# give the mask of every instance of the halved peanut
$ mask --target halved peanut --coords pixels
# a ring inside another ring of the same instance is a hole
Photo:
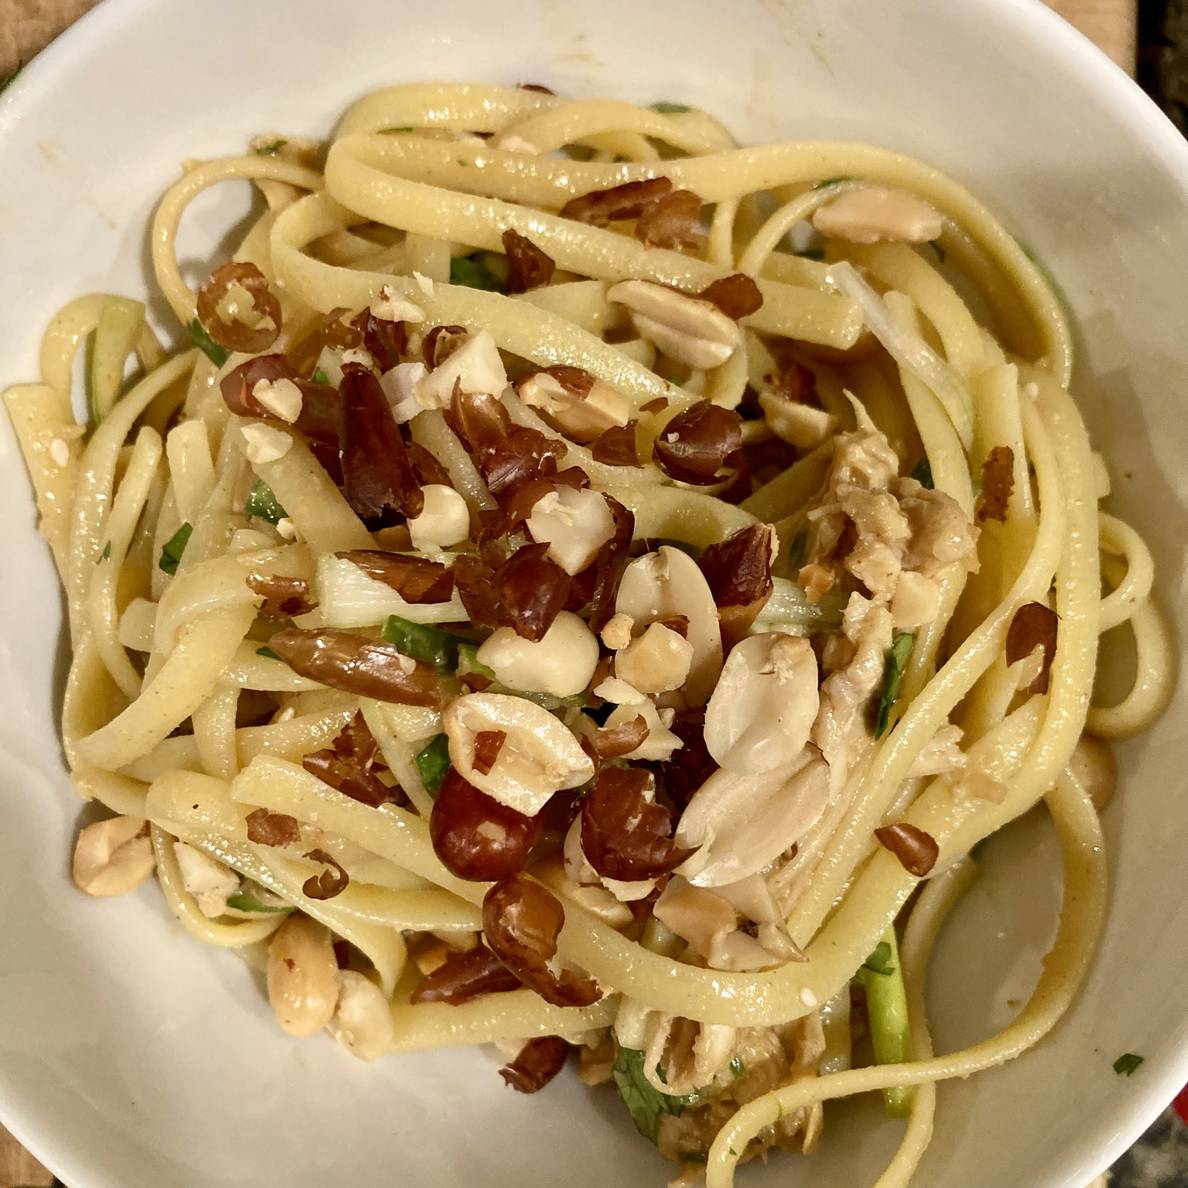
[[[338,971],[329,930],[314,920],[295,912],[274,934],[270,943],[267,967],[267,981],[269,1000],[281,1028],[290,1035],[301,1037],[313,1034],[328,1024],[333,1016],[339,993]]]
[[[709,755],[724,769],[741,774],[758,774],[786,765],[801,753],[819,708],[819,670],[814,650],[807,639],[774,632],[745,637],[731,650],[706,710],[704,736]]]
[[[693,657],[693,646],[687,639],[662,623],[655,622],[646,627],[642,635],[617,652],[615,660],[615,675],[645,694],[655,694],[680,689],[688,676]]]
[[[154,871],[154,859],[145,819],[126,816],[117,816],[87,826],[79,832],[73,856],[72,873],[76,885],[87,894],[98,897],[108,897],[123,894],[142,884]]]
[[[698,887],[733,883],[761,870],[801,839],[824,811],[829,795],[829,767],[814,748],[808,746],[793,763],[763,773],[742,775],[720,768],[697,790],[681,817],[674,839],[677,845],[701,847],[677,870]]]
[[[493,670],[498,681],[512,689],[550,694],[559,697],[572,696],[584,691],[600,659],[597,640],[583,619],[572,612],[560,611],[540,641],[526,640],[509,627],[497,628],[479,648],[476,659]]]
[[[527,530],[534,541],[548,544],[548,556],[571,576],[580,573],[594,561],[599,551],[615,534],[615,522],[605,497],[598,491],[561,486],[543,495],[534,505],[526,521]]]
[[[818,209],[811,219],[816,230],[826,237],[867,244],[883,241],[922,243],[937,239],[943,231],[943,218],[939,212],[923,200],[905,191],[877,186],[871,186],[845,193]]]
[[[579,786],[594,775],[594,766],[572,733],[556,716],[530,700],[505,694],[479,693],[462,695],[447,706],[442,715],[442,727],[447,736],[451,763],[464,780],[500,803],[533,818],[557,790]],[[501,731],[506,738],[488,771],[482,772],[475,765],[475,745],[479,732]]]
[[[629,563],[625,570],[616,595],[615,612],[630,616],[637,628],[666,617],[683,615],[688,621],[687,639],[692,649],[691,663],[684,691],[691,705],[703,705],[712,691],[722,664],[721,635],[717,608],[705,577],[695,561],[680,549],[665,545],[655,552],[645,554]]]
[[[339,1043],[355,1056],[365,1061],[373,1061],[390,1050],[393,1037],[393,1026],[390,1005],[378,985],[362,973],[351,970],[339,970],[338,975],[338,1001],[332,1018],[326,1027]]]
[[[630,419],[631,406],[623,394],[599,379],[589,376],[590,384],[568,385],[545,370],[527,376],[517,384],[517,392],[523,403],[538,409],[549,423],[575,441],[581,443],[592,442],[608,429],[624,427]]]
[[[613,285],[607,293],[608,300],[627,306],[639,335],[652,342],[668,357],[694,368],[707,369],[719,366],[732,356],[742,343],[741,331],[737,323],[710,302],[647,280],[626,280]]]

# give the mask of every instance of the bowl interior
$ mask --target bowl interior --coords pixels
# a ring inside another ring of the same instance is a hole
[[[545,82],[562,93],[687,101],[719,114],[744,142],[819,136],[862,139],[914,153],[948,170],[985,199],[1051,271],[1073,310],[1081,342],[1075,387],[1116,478],[1109,506],[1145,530],[1156,554],[1165,606],[1182,603],[1188,430],[1178,407],[1188,376],[1182,331],[1188,154],[1170,127],[1108,63],[1031,0],[829,0],[651,0],[603,0],[598,6],[446,0],[430,9],[390,0],[354,0],[348,17],[316,0],[108,0],[26,72],[0,101],[1,382],[32,378],[42,326],[62,301],[93,289],[147,295],[146,218],[183,158],[232,152],[257,130],[320,134],[361,93],[396,80],[441,79]],[[350,1183],[423,1185],[565,1183],[572,1187],[665,1182],[666,1167],[636,1134],[611,1090],[591,1094],[567,1077],[530,1103],[504,1090],[487,1054],[452,1050],[362,1066],[326,1039],[292,1042],[276,1030],[256,977],[234,958],[193,944],[150,891],[118,901],[83,901],[68,880],[68,852],[81,808],[63,772],[54,724],[63,667],[60,601],[48,554],[36,536],[24,470],[6,421],[0,429],[0,539],[10,576],[0,587],[0,927],[0,1114],[74,1188]],[[1119,749],[1123,788],[1107,819],[1114,884],[1107,932],[1086,991],[1056,1034],[1014,1065],[941,1089],[937,1133],[919,1182],[979,1188],[1081,1187],[1168,1101],[1188,1070],[1188,1027],[1180,993],[1188,920],[1179,874],[1188,800],[1175,792],[1187,752],[1173,725],[1184,707],[1180,698],[1156,731]],[[1034,982],[1060,897],[1056,845],[1045,822],[1026,819],[987,846],[980,883],[961,906],[940,947],[931,1001],[938,1050],[965,1045],[1005,1022]],[[822,1154],[747,1170],[742,1183],[846,1185],[872,1181],[898,1136],[876,1100],[830,1108]],[[232,189],[198,203],[181,242],[199,269],[248,201]],[[1132,1079],[1115,1077],[1110,1064],[1124,1050],[1147,1057]]]

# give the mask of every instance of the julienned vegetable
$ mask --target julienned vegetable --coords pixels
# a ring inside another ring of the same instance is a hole
[[[688,1107],[698,1103],[699,1095],[675,1096],[661,1093],[652,1086],[644,1074],[645,1052],[619,1047],[613,1069],[613,1078],[619,1093],[628,1108],[638,1131],[653,1143],[657,1142],[657,1129],[660,1116],[664,1114],[679,1116]]]
[[[483,290],[502,292],[505,286],[479,255],[456,257],[450,264],[450,283]]]
[[[99,318],[91,350],[89,377],[89,402],[93,425],[98,423],[108,414],[120,395],[127,359],[134,349],[144,325],[145,309],[143,303],[125,298],[112,297],[104,306]]]
[[[898,698],[904,671],[914,645],[914,633],[908,632],[895,633],[885,661],[883,686],[876,718],[875,737],[879,738],[886,732],[891,712]]]
[[[910,1034],[906,995],[900,963],[896,935],[893,925],[867,961],[858,971],[856,977],[864,988],[871,1039],[877,1064],[895,1064],[910,1060]],[[883,1089],[885,1108],[890,1117],[905,1117],[910,1110],[911,1090],[904,1087]]]
[[[163,547],[159,562],[159,569],[172,576],[176,574],[179,563],[193,531],[193,525],[185,521]]]

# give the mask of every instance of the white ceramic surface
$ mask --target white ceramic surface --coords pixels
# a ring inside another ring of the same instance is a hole
[[[1179,405],[1188,381],[1184,312],[1188,305],[1188,151],[1170,126],[1102,56],[1032,0],[603,0],[599,3],[363,0],[340,6],[311,0],[108,0],[33,64],[0,100],[0,385],[33,377],[42,324],[64,299],[93,288],[145,294],[145,220],[182,158],[231,152],[253,131],[323,132],[351,99],[386,82],[416,79],[543,81],[564,92],[689,101],[718,113],[747,141],[821,135],[860,138],[911,151],[948,169],[988,199],[1054,274],[1075,312],[1082,346],[1076,386],[1118,476],[1113,504],[1146,530],[1156,550],[1165,605],[1182,606],[1188,428]],[[0,429],[0,738],[0,1116],[72,1188],[278,1188],[564,1184],[569,1188],[663,1184],[666,1173],[609,1090],[592,1096],[568,1077],[531,1102],[505,1091],[488,1056],[453,1051],[362,1066],[326,1039],[292,1042],[275,1029],[259,987],[238,959],[196,946],[167,915],[152,888],[121,901],[85,901],[68,881],[68,851],[81,809],[61,767],[54,723],[63,660],[58,591],[47,552],[36,538],[23,468],[6,422]],[[1182,988],[1188,918],[1181,871],[1188,824],[1181,697],[1155,733],[1120,749],[1125,786],[1108,819],[1114,885],[1108,929],[1085,994],[1055,1036],[1012,1066],[941,1090],[938,1134],[918,1182],[965,1188],[1078,1188],[1130,1142],[1188,1077],[1188,1013]],[[951,1050],[1003,1022],[1034,979],[1059,897],[1054,845],[1045,825],[1024,821],[988,849],[985,875],[943,940],[932,1000],[939,1046]],[[741,1184],[868,1184],[897,1133],[870,1101],[831,1111],[822,1155],[744,1172]],[[182,241],[202,272],[211,247],[247,206],[243,193],[201,201]],[[1110,1062],[1124,1050],[1147,1057],[1132,1079],[1115,1077]]]

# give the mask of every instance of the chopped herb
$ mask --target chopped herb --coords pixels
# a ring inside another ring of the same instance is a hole
[[[844,182],[853,180],[851,177],[842,175],[821,180],[814,184],[813,190],[818,190]]]
[[[416,754],[414,763],[422,781],[431,796],[436,797],[450,765],[447,736],[443,733],[437,735]]]
[[[280,138],[268,144],[260,146],[254,149],[255,154],[261,156],[276,156],[288,143],[288,139]]]
[[[861,969],[880,976],[890,976],[896,972],[895,966],[890,964],[892,956],[891,947],[888,941],[880,941],[874,950],[863,965]]]
[[[930,463],[925,455],[917,464],[912,471],[910,476],[917,481],[924,487],[928,489],[934,489],[934,483]]]
[[[691,109],[689,106],[673,102],[665,101],[660,101],[652,104],[652,109],[658,113],[663,114],[677,114],[689,112]]]
[[[287,912],[293,910],[287,905],[275,906],[263,904],[249,894],[241,892],[228,898],[227,906],[240,911],[268,913]]]
[[[158,567],[164,572],[170,575],[175,575],[180,561],[193,530],[192,524],[185,522],[163,547]]]
[[[111,553],[111,542],[108,541],[101,552],[99,560],[106,561],[110,559]]]
[[[188,330],[193,343],[200,348],[215,365],[221,367],[230,356],[231,352],[213,341],[199,320],[195,317],[188,325]]]
[[[450,283],[489,291],[503,291],[503,285],[486,264],[476,255],[453,258],[450,264]]]
[[[700,1099],[697,1093],[686,1096],[673,1096],[657,1091],[644,1074],[644,1052],[620,1047],[613,1068],[613,1077],[618,1091],[628,1108],[638,1131],[655,1144],[657,1137],[657,1125],[660,1114],[680,1115],[686,1107],[695,1104]]]
[[[248,516],[263,519],[275,526],[287,513],[277,500],[273,491],[263,480],[257,479],[251,489],[245,503],[245,511]]]
[[[330,381],[329,377],[323,368],[317,367],[314,371],[312,377],[312,382],[324,385],[329,385]]]
[[[728,1151],[731,1157],[738,1158],[738,1154],[736,1150],[732,1146],[728,1146]]]
[[[1143,1056],[1132,1053],[1123,1053],[1113,1064],[1113,1068],[1116,1074],[1120,1075],[1131,1076],[1145,1060]]]
[[[874,736],[879,739],[886,731],[891,712],[899,695],[904,669],[911,654],[914,643],[914,632],[896,632],[893,637],[892,644],[887,654],[884,670],[883,688],[878,709]]]
[[[279,661],[281,657],[275,650],[268,646],[264,646],[256,649],[256,655]]]
[[[807,248],[794,254],[800,257],[816,261],[824,261],[825,257],[825,252],[823,248]]]
[[[663,1084],[667,1085],[667,1075],[661,1063],[658,1062],[655,1068],[655,1073],[657,1077],[661,1082]]]
[[[383,638],[403,653],[415,659],[432,664],[441,672],[454,672],[458,666],[460,638],[431,626],[417,623],[391,614],[386,620],[383,629]]]
[[[729,1065],[732,1074],[735,1078],[739,1078],[745,1075],[746,1069],[745,1063],[740,1057],[736,1056],[731,1058]]]
[[[789,564],[796,569],[803,565],[807,550],[807,531],[801,530],[795,534],[789,548]]]

